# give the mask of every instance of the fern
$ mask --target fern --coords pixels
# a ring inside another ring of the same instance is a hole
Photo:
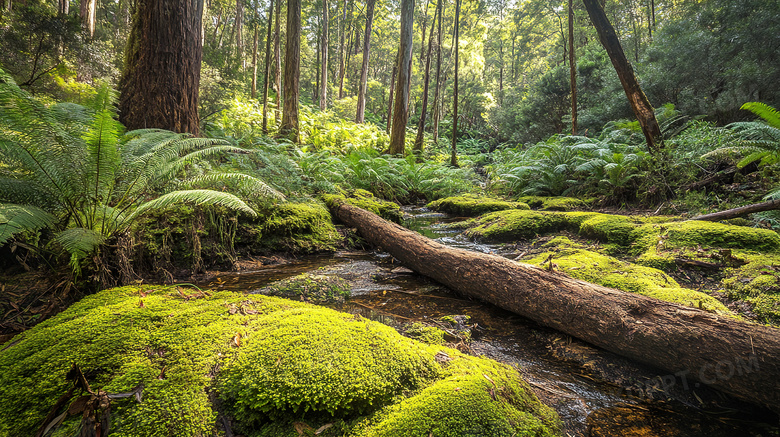
[[[56,217],[46,211],[36,207],[27,205],[0,204],[0,246],[9,241],[16,233],[27,230],[36,230],[54,225],[57,221]]]
[[[742,140],[736,149],[744,156],[736,165],[741,168],[755,162],[762,166],[780,162],[780,114],[775,108],[759,102],[747,102],[740,108],[750,111],[763,119],[763,121],[739,122],[730,124],[726,127],[730,129]],[[712,154],[719,153],[716,149]]]

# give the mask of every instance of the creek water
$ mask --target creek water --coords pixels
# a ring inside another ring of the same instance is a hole
[[[306,257],[293,262],[265,267],[249,272],[221,274],[209,283],[201,285],[219,289],[252,292],[272,282],[306,272],[338,276],[350,283],[353,295],[345,303],[329,305],[336,309],[355,314],[401,329],[410,323],[419,322],[443,328],[451,334],[452,346],[468,353],[485,356],[518,368],[541,401],[555,409],[564,423],[564,436],[690,436],[695,437],[780,436],[777,416],[759,407],[736,401],[716,391],[625,359],[492,305],[463,298],[444,287],[404,268],[386,253],[357,251]],[[442,225],[457,219],[418,208],[406,208],[405,226],[442,243],[466,249],[513,257],[517,249],[511,245],[486,245],[468,241],[456,230]],[[452,326],[441,321],[444,316],[465,316],[457,333]]]

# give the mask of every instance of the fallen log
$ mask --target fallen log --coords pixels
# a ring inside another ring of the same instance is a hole
[[[743,216],[748,214],[760,212],[780,209],[780,200],[771,200],[764,202],[745,206],[718,212],[698,216],[691,219],[692,220],[709,221],[718,221],[731,219]]]
[[[693,389],[695,380],[747,401],[764,405],[780,413],[780,330],[716,315],[702,310],[666,302],[589,283],[496,256],[448,247],[357,207],[335,201],[330,205],[334,216],[348,226],[355,228],[363,238],[386,251],[416,272],[431,278],[464,295],[488,302],[623,356],[660,368],[671,373],[662,378],[667,388],[675,384],[683,384],[684,389]]]

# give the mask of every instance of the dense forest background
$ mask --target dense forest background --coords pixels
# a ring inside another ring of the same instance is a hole
[[[669,104],[682,114],[701,117],[721,125],[747,117],[738,109],[746,101],[761,101],[773,106],[778,103],[780,78],[778,2],[762,0],[708,1],[619,0],[605,2],[605,9],[652,105],[659,108]],[[460,16],[459,122],[462,138],[491,139],[491,144],[536,142],[557,133],[571,132],[570,104],[568,6],[566,1],[462,1]],[[3,68],[31,93],[59,100],[79,100],[93,86],[103,80],[115,86],[124,67],[125,50],[136,4],[130,0],[109,1],[51,2],[6,0],[0,19],[1,56]],[[277,40],[285,54],[286,13],[280,14],[279,36],[274,27],[268,36],[269,2],[209,0],[204,5],[202,25],[203,59],[200,88],[200,118],[204,127],[215,126],[222,110],[254,103],[264,83],[263,64],[270,61],[271,102],[278,93],[275,70],[284,64],[275,60],[274,46]],[[345,119],[355,119],[360,80],[367,4],[353,0],[306,1],[302,6],[300,103],[327,108]],[[574,2],[573,40],[578,86],[578,133],[596,136],[608,122],[632,116],[617,77],[581,2]],[[385,126],[399,38],[400,1],[377,1],[370,40],[365,119]],[[431,66],[430,104],[433,119],[441,124],[438,136],[447,136],[451,121],[454,69],[453,40],[455,1],[443,3],[441,38],[433,38],[432,57],[441,53],[441,69]],[[437,2],[422,0],[415,3],[409,125],[416,126],[421,111],[428,42]],[[327,93],[321,93],[321,58],[327,62]],[[272,51],[267,62],[266,46]]]

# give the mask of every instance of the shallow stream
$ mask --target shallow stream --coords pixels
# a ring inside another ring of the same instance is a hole
[[[541,400],[558,412],[564,423],[564,436],[680,436],[703,437],[748,436],[779,436],[777,416],[760,408],[736,401],[704,386],[673,381],[663,372],[625,359],[492,305],[462,298],[446,288],[404,268],[388,254],[379,252],[342,252],[334,254],[308,257],[289,263],[264,267],[255,271],[221,274],[204,286],[220,289],[250,292],[275,281],[306,272],[339,276],[351,284],[353,296],[345,303],[331,307],[399,328],[413,322],[420,322],[450,330],[452,345],[465,352],[486,356],[518,368]],[[442,243],[466,249],[514,257],[513,246],[476,244],[463,238],[457,230],[443,228],[441,224],[455,219],[418,208],[406,210],[406,226]],[[463,328],[469,332],[470,342],[462,332],[452,332],[452,327],[442,322],[441,317],[454,315],[470,316]]]

